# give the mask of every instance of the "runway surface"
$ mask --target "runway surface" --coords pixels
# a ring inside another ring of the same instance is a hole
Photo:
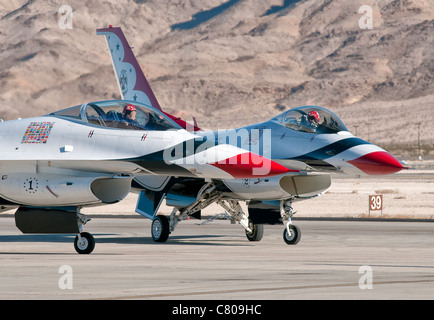
[[[0,299],[175,299],[179,300],[222,299],[406,299],[434,299],[434,223],[419,222],[293,221],[302,229],[302,240],[295,246],[287,246],[282,239],[283,225],[265,226],[265,234],[261,242],[248,242],[241,226],[219,221],[200,226],[193,220],[180,223],[165,244],[155,244],[150,237],[150,221],[145,219],[93,218],[84,229],[95,236],[96,244],[94,252],[89,255],[79,255],[74,251],[72,235],[23,235],[16,229],[13,218],[0,218]]]

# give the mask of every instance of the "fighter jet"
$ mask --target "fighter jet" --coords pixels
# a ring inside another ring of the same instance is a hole
[[[188,132],[160,111],[135,101],[114,100],[86,103],[38,117],[0,122],[0,143],[2,151],[0,158],[1,173],[0,190],[0,203],[4,208],[19,207],[15,214],[16,225],[24,233],[77,233],[75,248],[78,253],[91,253],[95,243],[91,234],[82,231],[82,227],[89,219],[79,212],[83,207],[120,202],[130,192],[133,178],[143,175],[149,177],[179,177],[206,180],[263,177],[267,177],[291,171],[285,167],[260,155],[229,144],[215,144],[193,150],[180,148],[179,146],[194,144],[197,139],[194,133]]]
[[[293,202],[314,198],[323,194],[331,187],[331,174],[383,175],[396,173],[404,168],[398,160],[381,148],[352,135],[337,115],[327,109],[316,106],[301,106],[286,111],[267,121],[231,130],[201,130],[196,124],[189,130],[196,137],[187,145],[178,145],[174,148],[190,154],[196,154],[198,150],[221,144],[228,144],[262,156],[287,168],[288,172],[270,177],[259,177],[232,179],[186,177],[181,174],[169,175],[138,176],[133,179],[132,186],[139,194],[136,212],[152,220],[151,237],[157,242],[165,242],[180,221],[193,217],[200,218],[201,211],[214,202],[220,205],[229,219],[240,224],[244,229],[249,241],[260,241],[263,235],[263,224],[284,223],[283,240],[288,244],[297,244],[301,236],[300,228],[292,224]],[[99,28],[96,34],[105,36],[111,56],[115,74],[123,99],[139,101],[157,110],[161,108],[120,27]],[[173,209],[169,216],[159,215],[158,210],[163,200]],[[169,117],[188,130],[188,123],[165,113]],[[247,213],[241,206],[242,201],[247,204]],[[195,162],[190,158],[181,158],[181,162],[188,160]]]
[[[130,193],[132,186],[142,191],[141,204],[148,189],[155,193],[169,186],[175,187],[173,181],[193,182],[195,188],[201,182],[201,200],[211,191],[212,180],[223,181],[235,179],[263,178],[299,170],[289,168],[259,154],[231,144],[205,138],[194,133],[200,129],[192,125],[190,131],[185,130],[186,123],[182,120],[162,112],[145,78],[140,78],[142,72],[137,63],[120,70],[120,87],[123,97],[132,99],[88,102],[37,117],[0,122],[0,166],[1,170],[0,191],[0,205],[2,209],[18,208],[15,214],[16,226],[24,233],[77,233],[74,244],[77,253],[88,254],[94,250],[95,241],[92,235],[81,230],[90,219],[80,212],[83,207],[117,203]],[[118,45],[115,50],[129,49],[119,62],[126,63],[131,48]],[[130,90],[131,81],[136,81],[135,90]],[[158,230],[158,223],[153,223],[153,230]],[[159,202],[154,202],[153,206],[157,209]]]

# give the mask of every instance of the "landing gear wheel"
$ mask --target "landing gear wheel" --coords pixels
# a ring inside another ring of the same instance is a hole
[[[80,237],[77,235],[74,242],[74,247],[76,251],[80,254],[89,254],[94,250],[95,244],[95,240],[93,236],[89,233],[85,232],[81,232],[83,233],[80,233]]]
[[[166,242],[169,236],[170,232],[169,220],[166,216],[160,215],[159,215],[154,218],[151,228],[152,238],[155,242]]]
[[[252,230],[252,232],[248,232],[246,229],[246,236],[249,241],[259,241],[262,239],[264,231],[264,225],[262,224],[254,224],[251,222],[250,221],[249,226]]]
[[[301,233],[300,229],[296,226],[295,225],[291,225],[288,228],[290,229],[290,233],[289,235],[286,227],[284,230],[283,235],[283,239],[287,245],[294,245],[298,243],[300,241],[301,237]]]

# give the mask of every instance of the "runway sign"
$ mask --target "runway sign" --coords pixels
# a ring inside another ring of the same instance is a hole
[[[369,195],[369,215],[371,211],[376,211],[381,210],[381,214],[382,216],[383,206],[383,195]]]

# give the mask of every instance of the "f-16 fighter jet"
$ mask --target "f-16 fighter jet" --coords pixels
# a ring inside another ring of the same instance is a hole
[[[332,112],[319,106],[302,106],[284,112],[267,121],[231,130],[202,130],[195,124],[190,126],[190,132],[195,132],[195,140],[186,151],[193,154],[197,148],[205,148],[207,144],[228,144],[257,153],[287,168],[289,172],[269,177],[262,177],[231,179],[210,179],[175,176],[141,176],[133,179],[133,188],[140,193],[135,211],[152,220],[152,236],[155,241],[162,242],[166,241],[179,222],[192,216],[199,218],[201,210],[213,203],[221,205],[230,219],[244,226],[247,238],[252,241],[260,241],[263,235],[263,224],[284,223],[283,239],[288,244],[296,244],[300,240],[301,230],[291,222],[294,213],[292,202],[314,198],[325,193],[331,187],[331,174],[336,173],[364,175],[377,175],[392,174],[404,168],[399,161],[386,151],[379,147],[352,135],[341,120]],[[106,37],[120,91],[123,98],[142,102],[155,108],[162,110],[121,29],[111,26],[108,28],[98,29],[96,33]],[[157,212],[163,200],[174,209],[169,216],[158,215]],[[183,120],[166,114],[185,128],[188,123]],[[246,202],[249,211],[245,213],[239,202]]]
[[[353,136],[338,117],[328,110],[313,105],[289,110],[265,122],[231,130],[202,130],[196,125],[189,126],[185,121],[162,111],[137,61],[120,28],[110,27],[96,31],[107,39],[122,99],[85,103],[38,117],[0,122],[0,166],[1,170],[0,191],[0,204],[3,208],[18,207],[15,217],[17,227],[24,233],[77,233],[74,243],[77,253],[91,253],[96,243],[93,236],[81,229],[90,219],[79,211],[85,207],[119,202],[133,190],[140,193],[135,211],[152,220],[152,238],[158,242],[166,241],[179,222],[190,217],[199,218],[201,210],[213,203],[221,204],[230,218],[243,226],[249,240],[258,241],[263,237],[263,223],[284,223],[284,242],[295,245],[300,239],[300,229],[291,223],[292,202],[316,197],[327,191],[331,184],[330,173],[389,174],[401,170],[402,166],[393,156],[376,146]],[[173,208],[171,216],[158,215],[158,210],[163,200]],[[248,203],[248,212],[244,212],[240,204],[243,200]]]

